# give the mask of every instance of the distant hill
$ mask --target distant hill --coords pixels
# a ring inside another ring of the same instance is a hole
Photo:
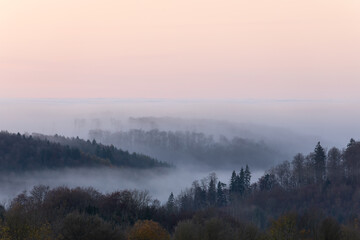
[[[143,155],[134,153],[130,154],[129,152],[118,149],[113,146],[107,146],[93,142],[82,140],[78,138],[67,138],[58,136],[50,137],[38,134],[28,135],[14,134],[6,132],[0,132],[0,171],[21,171],[30,170],[53,169],[70,167],[98,167],[100,166],[115,167],[149,168],[158,167],[168,167],[168,164],[160,162],[153,158]]]
[[[148,131],[139,129],[133,129],[131,130],[112,133],[100,130],[94,130],[89,132],[89,137],[105,144],[113,144],[116,146],[129,151],[140,152],[164,161],[168,161],[176,165],[184,164],[194,166],[194,165],[214,167],[224,169],[231,168],[247,164],[254,169],[263,169],[271,166],[283,156],[280,153],[267,146],[264,142],[259,142],[248,139],[236,137],[230,138],[224,136],[216,137],[199,132],[181,131],[162,131],[154,129]]]

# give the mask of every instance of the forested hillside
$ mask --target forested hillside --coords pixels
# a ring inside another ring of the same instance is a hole
[[[358,225],[360,217],[360,143],[352,139],[345,150],[340,150],[334,147],[327,151],[318,143],[313,151],[307,155],[297,154],[291,162],[286,161],[270,169],[255,183],[250,184],[251,174],[247,166],[238,172],[233,171],[228,185],[217,180],[215,174],[201,181],[195,181],[191,187],[175,198],[170,194],[168,205],[180,212],[193,212],[214,208],[223,214],[238,221],[250,223],[261,229],[268,229],[268,239],[360,239],[360,229]],[[195,229],[196,221],[190,224],[192,229]]]
[[[7,209],[0,209],[0,239],[54,239],[137,240],[141,239],[152,240],[230,240],[246,239],[251,240],[313,239],[326,240],[354,240],[360,239],[359,221],[360,217],[360,163],[360,143],[352,139],[345,150],[333,148],[327,151],[318,142],[313,152],[305,156],[301,154],[296,155],[291,162],[285,162],[268,170],[259,180],[251,183],[251,169],[247,166],[229,174],[229,183],[219,182],[215,173],[195,183],[176,197],[171,192],[167,202],[162,205],[144,192],[126,190],[103,194],[91,188],[71,188],[61,187],[50,189],[45,186],[37,186],[29,193],[22,193],[13,200]]]
[[[113,146],[107,146],[94,142],[86,141],[79,139],[68,139],[64,138],[63,144],[51,142],[38,136],[29,136],[18,134],[13,134],[5,132],[0,132],[0,169],[3,171],[7,170],[16,171],[24,171],[46,169],[52,169],[70,167],[93,167],[97,166],[147,168],[156,167],[168,167],[169,165],[160,162],[152,158],[138,154],[132,154],[118,149]]]
[[[233,166],[237,166],[247,164],[253,168],[259,169],[263,169],[271,166],[282,157],[279,153],[270,148],[265,143],[237,137],[228,139],[225,135],[218,138],[213,136],[198,132],[180,131],[162,131],[155,129],[147,131],[139,129],[133,129],[128,131],[112,133],[100,130],[96,130],[90,131],[89,137],[105,144],[113,144],[120,148],[143,153],[154,157],[163,161],[171,161],[174,165],[189,164],[194,165],[199,164],[202,166],[210,166],[224,169]]]

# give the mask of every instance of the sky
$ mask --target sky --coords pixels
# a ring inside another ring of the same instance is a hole
[[[151,98],[184,99],[323,99],[358,100],[360,84],[360,1],[356,0],[226,0],[222,1],[208,0],[69,0],[0,0],[0,98]]]

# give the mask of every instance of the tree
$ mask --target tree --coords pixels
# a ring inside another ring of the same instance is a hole
[[[251,173],[249,168],[247,164],[246,166],[244,176],[244,183],[245,191],[247,194],[250,190],[251,180]]]
[[[324,181],[325,177],[326,156],[325,151],[321,145],[320,142],[318,142],[315,148],[314,153],[314,157],[315,177],[316,183],[320,183]]]
[[[201,239],[201,235],[202,227],[200,224],[194,223],[192,221],[188,220],[184,221],[179,222],[175,229],[174,236],[173,240],[197,240]]]
[[[292,163],[293,170],[293,174],[292,175],[295,182],[294,181],[294,186],[298,187],[303,185],[305,181],[304,170],[305,172],[305,165],[304,167],[305,157],[300,153],[299,153],[294,156]]]
[[[44,185],[36,185],[38,186],[34,186],[30,193],[31,193],[32,199],[35,203],[40,204],[44,201],[46,196],[49,191],[49,187]]]
[[[328,158],[327,156],[328,161],[327,168],[327,175],[329,180],[334,182],[338,182],[341,178],[343,176],[341,162],[341,155],[342,155],[339,149],[335,147],[332,147],[328,152]]]
[[[272,172],[276,177],[277,181],[280,185],[282,187],[287,190],[290,186],[290,181],[291,175],[290,164],[288,161],[284,161],[284,162],[276,166],[272,171]]]
[[[216,202],[218,207],[222,207],[226,205],[227,203],[227,201],[225,191],[224,189],[226,186],[227,185],[219,181],[217,185],[217,197]]]
[[[296,215],[292,214],[287,214],[280,217],[275,221],[273,221],[271,226],[270,229],[270,233],[271,239],[278,240],[289,240],[298,239],[298,232],[296,224]]]
[[[314,155],[316,155],[312,152],[313,153],[309,153],[305,158],[304,167],[305,168],[304,175],[304,183],[309,184],[313,184],[315,181],[315,168]]]
[[[170,196],[169,197],[166,205],[168,212],[173,213],[175,210],[175,201],[173,193],[171,192]]]
[[[342,233],[340,225],[335,219],[331,218],[327,218],[323,220],[321,225],[320,227],[320,231],[321,239],[332,240],[344,239],[341,237]]]
[[[344,166],[348,180],[349,181],[353,183],[359,183],[360,181],[360,142],[356,142],[352,139],[348,145],[343,155]]]
[[[180,211],[182,212],[186,212],[190,211],[194,209],[194,199],[193,199],[191,194],[187,192],[183,192],[180,196]]]
[[[150,220],[146,220],[142,221],[137,221],[131,230],[129,234],[128,240],[169,240],[170,236],[168,232],[158,223]]]
[[[351,138],[347,146],[347,148],[348,148],[354,145],[356,142],[353,138]]]
[[[209,184],[207,196],[207,199],[210,206],[215,206],[216,202],[216,194],[217,196],[216,187],[216,182],[215,184],[216,179],[212,177],[211,178]]]
[[[275,186],[276,182],[275,176],[272,174],[266,174],[260,178],[259,181],[259,186],[261,191],[266,191],[270,190]]]
[[[206,189],[204,189],[199,185],[198,181],[194,181],[193,183],[194,197],[194,205],[195,209],[201,209],[205,207],[206,205],[206,200],[207,194]]]
[[[104,221],[97,216],[92,216],[76,213],[69,213],[64,220],[63,225],[61,230],[61,234],[64,240],[90,239],[95,240],[116,240],[125,239],[124,234],[116,228],[114,228],[111,224]]]
[[[237,183],[238,191],[242,197],[243,194],[244,196],[245,188],[245,173],[243,168],[241,168],[240,172],[237,179],[238,179],[238,185]]]
[[[27,201],[26,195],[20,194],[23,201],[12,201],[9,211],[8,209],[4,214],[4,222],[0,220],[0,239],[8,240],[12,240],[35,239],[44,240],[51,239],[52,233],[50,224],[44,221],[38,221],[35,216],[36,213],[32,211],[29,208],[32,203]],[[18,200],[20,198],[18,195]]]
[[[235,170],[232,172],[232,174],[230,182],[230,192],[232,193],[236,192],[237,186],[236,187],[237,183],[236,185],[237,181],[237,176]]]
[[[216,216],[212,216],[211,212],[204,215],[200,214],[196,214],[191,220],[181,221],[175,229],[174,236],[173,240],[232,240],[239,239],[240,232],[238,231],[240,228],[246,232],[249,233],[248,229],[244,226],[240,225],[241,226],[235,225],[227,219]],[[251,234],[246,234],[245,232],[246,238],[241,238],[244,239],[252,240],[255,238],[251,238]]]

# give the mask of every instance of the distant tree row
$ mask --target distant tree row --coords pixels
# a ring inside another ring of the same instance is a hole
[[[112,133],[100,130],[93,130],[89,132],[89,137],[105,144],[114,144],[118,147],[131,151],[140,152],[153,156],[164,161],[169,161],[175,164],[200,162],[202,164],[219,167],[218,168],[231,166],[236,163],[251,163],[253,168],[259,168],[270,167],[280,155],[271,149],[263,142],[255,142],[250,140],[237,137],[233,138],[229,138],[222,136],[217,138],[211,135],[205,135],[204,133],[185,131],[162,131],[155,129],[147,131],[139,129],[133,129],[131,130]]]

